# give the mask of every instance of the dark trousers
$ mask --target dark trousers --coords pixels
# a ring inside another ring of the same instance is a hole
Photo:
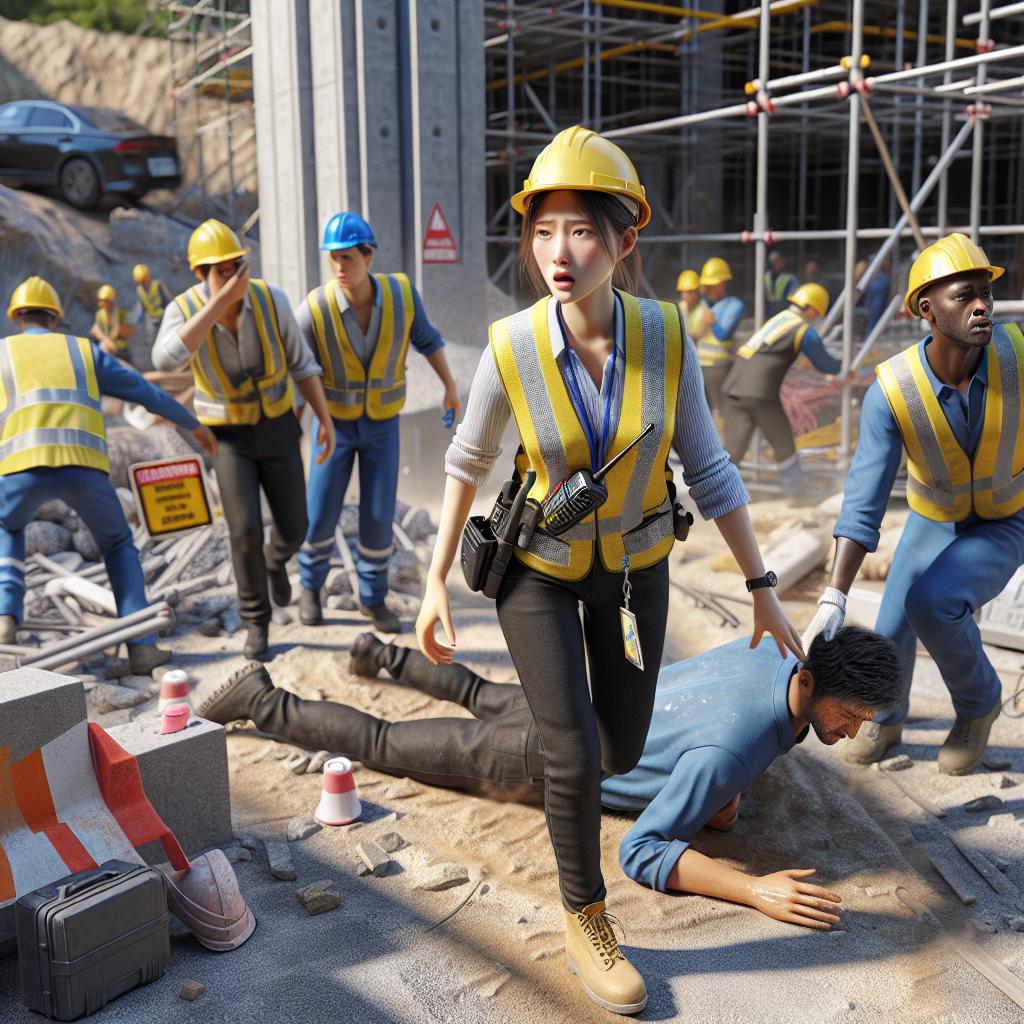
[[[251,623],[268,623],[271,613],[266,569],[282,567],[302,545],[307,527],[304,476],[299,443],[301,429],[295,416],[291,412],[273,419],[262,419],[254,425],[213,428],[220,446],[214,465],[229,533],[233,567],[238,591],[241,619]],[[270,544],[265,549],[260,499],[261,488],[267,499],[273,520]]]
[[[726,400],[723,394],[723,386],[732,364],[730,361],[709,366],[700,366],[704,384],[706,399],[710,408],[720,416],[724,414]]]
[[[778,396],[763,398],[725,396],[724,446],[732,462],[738,465],[748,448],[755,428],[760,428],[773,450],[780,477],[780,484],[786,493],[792,495],[799,494],[803,489],[804,483],[792,428]]]
[[[544,767],[536,729],[520,685],[491,683],[461,665],[433,666],[418,652],[388,644],[384,651],[384,666],[395,679],[435,698],[459,704],[471,712],[476,719],[442,718],[390,723],[340,703],[303,700],[288,691],[275,688],[261,697],[251,717],[259,729],[289,742],[311,748],[337,751],[377,771],[479,794],[539,803],[542,799]]]
[[[577,911],[606,896],[600,864],[601,777],[629,772],[640,760],[650,723],[664,640],[668,603],[667,559],[647,569],[630,572],[631,608],[636,614],[645,667],[642,672],[625,659],[620,622],[623,575],[606,571],[595,556],[595,564],[583,581],[563,582],[530,569],[514,559],[497,600],[498,618],[539,732],[545,763],[545,813],[558,868],[562,899],[568,910]]]

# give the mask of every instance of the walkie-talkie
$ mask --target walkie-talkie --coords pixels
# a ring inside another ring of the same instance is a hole
[[[579,470],[563,481],[542,502],[542,520],[539,526],[547,533],[556,537],[578,523],[607,500],[608,492],[601,480],[623,457],[655,428],[652,422],[631,442],[596,472],[586,469]]]

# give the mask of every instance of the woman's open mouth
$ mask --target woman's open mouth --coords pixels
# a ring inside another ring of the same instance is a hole
[[[575,282],[575,278],[570,274],[563,272],[559,272],[553,275],[553,281],[556,287],[565,290],[571,289]]]

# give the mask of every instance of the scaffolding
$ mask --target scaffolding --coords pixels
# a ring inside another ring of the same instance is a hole
[[[194,160],[197,182],[181,192],[171,213],[191,204],[199,220],[214,216],[229,223],[243,235],[251,233],[259,217],[255,202],[244,204],[243,175],[237,167],[240,140],[254,138],[251,21],[247,0],[154,0],[156,8],[164,12],[169,20],[165,35],[170,45],[170,96],[172,104],[172,132],[181,139],[186,137],[179,131],[186,120],[192,133],[183,160],[188,164]]]
[[[833,301],[821,334],[842,357],[844,371],[857,370],[885,342],[906,344],[917,326],[899,322],[900,271],[927,240],[957,229],[983,240],[994,261],[1010,268],[1001,294],[1021,293],[1024,190],[1024,16],[1024,4],[989,0],[780,0],[737,12],[728,0],[696,0],[688,6],[639,0],[486,0],[489,272],[492,280],[516,295],[517,224],[506,202],[553,131],[578,123],[625,143],[646,185],[656,215],[641,237],[648,293],[671,296],[679,268],[699,265],[709,255],[726,255],[742,292],[753,296],[754,323],[764,320],[766,253],[779,246],[797,272],[810,257],[822,264]],[[896,288],[880,322],[860,340],[856,300],[889,261]],[[847,381],[842,386],[838,444],[823,447],[842,467],[852,452],[855,387]],[[870,254],[866,270],[857,278],[857,261]]]

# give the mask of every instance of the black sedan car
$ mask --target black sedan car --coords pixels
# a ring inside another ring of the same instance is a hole
[[[0,105],[0,182],[6,184],[56,188],[67,202],[79,208],[93,207],[104,193],[119,193],[135,199],[156,188],[175,188],[182,182],[175,139],[152,134],[119,112],[108,109],[73,106],[45,100],[25,100]]]

